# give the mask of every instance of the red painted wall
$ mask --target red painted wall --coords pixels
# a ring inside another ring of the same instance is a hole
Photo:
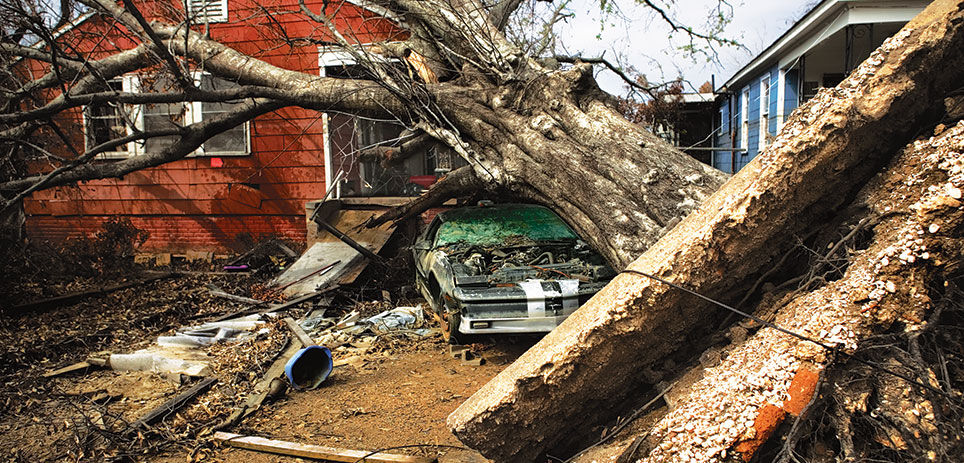
[[[128,216],[134,225],[151,233],[142,250],[165,251],[201,250],[224,251],[242,232],[253,236],[276,235],[296,241],[306,241],[304,202],[321,198],[325,193],[324,134],[321,113],[290,106],[250,121],[251,155],[219,158],[193,157],[130,174],[121,179],[107,179],[37,192],[24,201],[28,235],[33,239],[57,241],[95,233],[110,216]],[[318,74],[318,53],[316,44],[289,45],[281,37],[308,37],[325,41],[327,30],[300,14],[297,0],[280,0],[270,7],[270,14],[252,0],[229,0],[229,23],[210,24],[211,38],[279,67]],[[360,43],[403,38],[402,32],[390,22],[352,4],[332,2],[328,11],[337,11],[336,23],[342,32]],[[132,46],[124,30],[96,18],[85,22],[63,37],[95,57]],[[84,151],[81,112],[76,110],[60,119],[79,151]],[[145,16],[152,18],[174,15],[183,2],[141,2]],[[29,71],[36,75],[47,70],[41,63],[31,63]],[[53,164],[37,161],[38,172],[51,169]],[[321,1],[307,1],[311,10],[320,11]]]

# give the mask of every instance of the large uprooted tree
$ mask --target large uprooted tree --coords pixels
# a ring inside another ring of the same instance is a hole
[[[52,173],[13,179],[0,184],[4,197],[15,199],[34,190],[88,179],[113,177],[184,158],[211,136],[257,116],[287,105],[396,120],[410,128],[399,147],[375,147],[363,155],[390,156],[393,163],[434,144],[441,145],[465,159],[469,165],[450,173],[414,204],[383,218],[387,220],[410,215],[449,198],[484,189],[512,197],[550,205],[617,266],[624,266],[722,183],[722,174],[681,154],[623,117],[613,108],[611,97],[597,88],[591,65],[580,62],[561,68],[558,60],[538,60],[505,38],[503,30],[522,1],[438,0],[363,2],[368,8],[396,19],[408,34],[407,40],[359,46],[356,36],[335,26],[339,2],[300,2],[300,10],[325,31],[320,42],[339,44],[366,68],[371,79],[335,79],[284,69],[243,54],[205,37],[202,24],[192,28],[175,1],[166,20],[148,20],[133,1],[81,0],[87,7],[109,18],[129,34],[131,49],[107,56],[84,56],[46,29],[43,21],[18,2],[5,6],[4,16],[21,20],[8,26],[0,51],[9,66],[4,77],[7,109],[0,117],[0,138],[9,150],[37,148],[22,142],[42,128],[53,131],[53,142],[63,144],[50,121],[58,113],[90,103],[145,104],[246,98],[244,104],[218,118],[166,131],[138,132],[76,155]],[[177,85],[161,93],[104,91],[104,82],[124,74],[152,68],[169,74]],[[169,148],[109,164],[86,162],[117,144],[173,135],[179,138]],[[189,78],[194,67],[239,84],[237,88],[215,91],[198,89]],[[50,63],[46,75],[27,76],[15,67],[18,57]],[[41,37],[40,46],[21,46],[24,34]],[[56,92],[52,99],[37,95],[44,90]],[[714,40],[691,31],[694,40]],[[290,42],[319,38],[283,37]]]
[[[57,135],[49,122],[56,113],[93,102],[110,101],[127,104],[246,99],[243,106],[220,117],[165,133],[134,133],[129,137],[176,136],[177,141],[161,152],[108,164],[88,163],[105,145],[63,160],[58,171],[0,183],[9,204],[33,190],[93,178],[110,177],[184,158],[209,137],[252,117],[289,105],[398,119],[410,127],[410,138],[400,146],[370,152],[393,158],[434,143],[449,148],[467,161],[412,204],[389,216],[402,217],[447,198],[480,188],[550,205],[625,273],[452,414],[448,422],[463,441],[497,461],[536,461],[544,455],[567,458],[611,429],[630,425],[602,458],[617,460],[688,461],[753,457],[788,413],[806,415],[813,388],[838,388],[822,406],[833,419],[822,428],[799,418],[787,432],[786,457],[801,450],[801,435],[830,435],[812,455],[840,454],[845,459],[905,456],[904,451],[950,462],[961,447],[961,352],[941,349],[942,323],[960,321],[961,193],[964,136],[952,103],[964,77],[964,1],[939,0],[839,86],[800,108],[768,150],[712,196],[725,179],[624,120],[595,84],[590,65],[578,61],[567,67],[528,56],[501,32],[521,1],[428,0],[365,2],[400,21],[410,35],[408,40],[361,48],[335,29],[327,10],[301,9],[370,70],[371,80],[330,79],[283,69],[239,53],[178,22],[145,19],[130,1],[84,0],[130,33],[132,48],[109,56],[81,57],[41,30],[44,22],[28,15],[20,28],[7,28],[1,46],[3,55],[49,62],[50,72],[28,78],[7,67],[0,136],[7,150],[29,147],[25,140],[42,128]],[[148,94],[100,91],[106,78],[161,66],[179,83],[171,92]],[[753,321],[734,325],[716,305],[653,278],[658,277],[727,303],[760,307],[763,322],[777,321],[805,340]],[[660,383],[670,384],[678,407],[651,427],[623,419],[648,400]],[[186,77],[194,65],[241,85],[229,90],[203,91]],[[867,359],[855,350],[872,335],[898,350]],[[731,346],[713,351],[720,327],[730,327]],[[704,350],[708,370],[683,368]],[[20,44],[28,32],[45,40],[39,48]],[[941,137],[912,143],[937,127]],[[391,65],[392,59],[410,63],[408,68]],[[35,98],[52,89],[54,98]]]

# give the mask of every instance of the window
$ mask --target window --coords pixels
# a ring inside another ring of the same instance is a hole
[[[759,151],[761,151],[767,146],[767,139],[769,136],[769,118],[770,96],[770,76],[768,73],[760,82],[760,119]]]
[[[194,23],[203,23],[226,22],[228,18],[227,5],[227,0],[189,0],[188,5],[190,14]]]
[[[98,104],[86,106],[84,112],[87,149],[107,141],[132,134],[135,128],[145,132],[173,129],[212,118],[234,109],[242,103],[238,100],[223,102],[161,103],[138,105]],[[236,156],[250,154],[248,121],[209,138],[192,156]],[[176,90],[176,85],[170,77],[160,76],[126,76],[109,82],[109,88],[126,91],[137,89],[143,92],[170,92]],[[179,135],[165,135],[125,144],[101,155],[102,158],[113,159],[161,151],[178,141]],[[203,73],[196,73],[195,80],[202,90],[223,89],[238,85]]]
[[[89,149],[110,141],[130,135],[137,121],[136,107],[112,102],[106,103],[97,103],[86,106],[83,110],[85,138],[85,149]],[[130,91],[131,79],[127,78],[119,78],[104,82],[98,92],[113,91],[117,92]],[[100,158],[118,158],[127,157],[133,150],[133,143],[124,143],[100,154]]]
[[[141,128],[146,132],[169,129],[175,129],[184,125],[186,112],[184,103],[156,103],[143,105],[142,112]],[[142,77],[139,83],[142,92],[167,92],[175,90],[175,85],[171,79],[162,75],[154,78]],[[150,138],[141,143],[142,152],[150,153],[162,150],[170,146],[179,138],[176,134]]]
[[[750,89],[746,88],[742,93],[741,108],[740,107],[741,112],[740,116],[741,120],[740,148],[748,149],[749,123],[749,114],[748,116],[749,109]],[[742,154],[748,154],[745,150]]]
[[[245,154],[249,152],[248,139],[248,121],[212,137],[205,141],[201,148],[203,154],[220,156]],[[192,105],[192,113],[198,121],[212,118],[235,109],[240,105],[241,100],[224,102],[199,102]],[[220,90],[237,86],[237,84],[206,74],[200,74],[200,90]]]
[[[360,150],[381,144],[392,143],[402,136],[404,127],[396,122],[388,120],[375,120],[334,113],[324,115],[325,133],[325,154],[326,180],[330,182],[341,170],[345,173],[335,190],[336,197],[365,196],[407,196],[419,194],[425,184],[433,182],[440,172],[459,167],[461,159],[455,160],[448,158],[448,152],[440,157],[433,148],[413,155],[399,165],[384,167],[376,160],[361,160],[358,156]],[[364,67],[356,64],[352,55],[341,50],[319,47],[319,67],[321,75],[332,78],[371,79],[373,74]],[[382,64],[393,66],[399,64],[388,61]]]

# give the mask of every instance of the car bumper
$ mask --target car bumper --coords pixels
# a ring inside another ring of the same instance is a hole
[[[555,280],[551,281],[527,280],[512,286],[480,289],[459,288],[454,291],[452,300],[459,309],[461,316],[459,332],[466,334],[542,333],[551,331],[570,315],[577,310],[582,303],[598,291],[606,283],[582,284],[575,280]]]
[[[463,316],[459,328],[459,332],[466,334],[513,334],[536,333],[545,333],[551,331],[565,320],[569,315],[557,316],[533,318],[470,318]]]

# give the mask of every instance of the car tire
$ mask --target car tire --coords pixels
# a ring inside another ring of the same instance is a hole
[[[450,344],[455,345],[459,345],[464,343],[467,336],[459,331],[459,327],[461,323],[461,317],[459,313],[446,311],[442,316],[444,320],[442,327],[443,338]]]
[[[460,344],[465,344],[466,336],[465,334],[459,331],[459,327],[462,323],[462,316],[456,313],[449,312],[444,316],[448,318],[449,334],[449,344],[459,345]]]

